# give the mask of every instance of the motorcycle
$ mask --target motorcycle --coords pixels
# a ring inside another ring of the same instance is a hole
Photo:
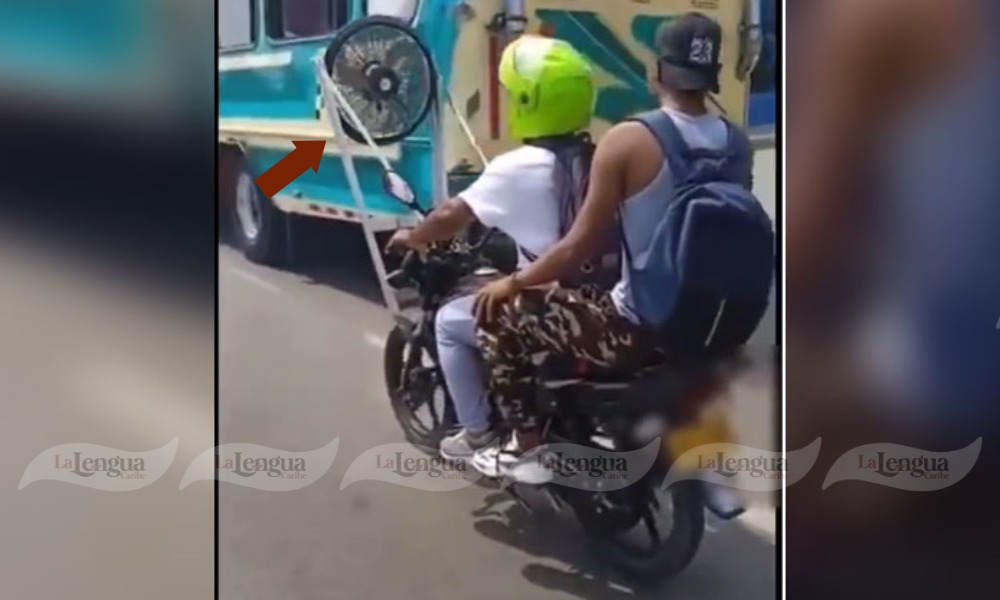
[[[743,509],[720,506],[705,486],[695,479],[678,481],[661,490],[671,462],[663,444],[652,468],[636,481],[620,489],[606,490],[554,485],[543,485],[544,492],[557,508],[569,507],[597,554],[637,582],[651,582],[665,579],[682,571],[696,555],[704,532],[706,507],[725,519],[735,518]],[[397,290],[414,288],[419,301],[414,314],[400,314],[386,341],[384,355],[385,380],[393,411],[408,441],[430,453],[436,452],[442,438],[457,430],[456,414],[436,358],[435,319],[437,312],[469,278],[501,276],[498,262],[510,262],[488,250],[494,235],[491,230],[477,239],[431,248],[423,257],[412,251],[406,254],[399,268],[387,276],[389,286]],[[646,447],[659,435],[668,435],[662,426],[656,431],[640,433],[637,423],[685,424],[697,410],[695,397],[714,376],[713,365],[697,359],[630,374],[592,372],[582,376],[556,358],[542,366],[538,395],[546,444],[570,444],[600,452],[632,452]],[[386,192],[420,214],[424,214],[407,182],[395,172],[386,172],[383,181]],[[667,510],[670,531],[661,533],[658,518]],[[491,414],[498,425],[504,421],[495,404]],[[507,489],[520,503],[525,504],[513,485]],[[648,543],[632,543],[634,537],[648,537]]]

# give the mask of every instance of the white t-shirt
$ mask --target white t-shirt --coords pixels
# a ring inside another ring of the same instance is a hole
[[[535,255],[541,255],[559,239],[559,222],[560,204],[553,175],[556,158],[551,151],[531,146],[523,146],[494,158],[476,181],[459,196],[482,223],[489,227],[496,227],[511,237],[517,244]],[[519,252],[519,263],[522,267],[529,261]]]

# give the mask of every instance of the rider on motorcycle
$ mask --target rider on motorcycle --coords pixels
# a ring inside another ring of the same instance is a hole
[[[508,45],[501,58],[500,80],[508,95],[510,135],[525,144],[492,160],[477,180],[457,196],[443,203],[414,229],[398,231],[389,242],[389,248],[421,249],[432,243],[451,239],[477,219],[483,224],[503,231],[517,243],[520,267],[549,249],[567,229],[564,181],[558,177],[562,165],[553,147],[592,147],[584,133],[589,127],[596,97],[590,64],[571,45],[561,40],[525,35]],[[494,440],[480,357],[472,308],[474,296],[471,292],[444,305],[435,317],[439,362],[462,429],[441,442],[440,453],[447,459],[465,458]]]
[[[531,483],[543,483],[552,475],[542,466],[546,461],[523,459],[523,454],[543,443],[534,400],[540,356],[568,355],[579,363],[628,374],[658,361],[663,338],[647,324],[654,321],[641,311],[641,302],[649,299],[626,268],[614,290],[596,299],[582,296],[574,290],[549,285],[587,259],[618,220],[623,238],[624,260],[634,267],[633,256],[648,262],[661,224],[681,187],[687,180],[672,168],[680,157],[724,153],[729,162],[725,183],[744,190],[750,189],[752,152],[745,132],[708,110],[708,94],[718,91],[721,30],[717,22],[694,12],[669,23],[658,33],[661,109],[614,126],[599,142],[591,166],[589,187],[581,210],[570,231],[540,257],[517,272],[487,285],[476,299],[474,308],[480,328],[480,346],[491,370],[490,384],[499,404],[508,408],[515,435],[505,444],[489,446],[474,453],[473,466],[491,478],[506,475]],[[676,269],[657,283],[665,296],[680,286]],[[717,254],[736,268],[745,268],[747,259],[720,248]],[[685,144],[698,152],[674,156],[676,148]]]

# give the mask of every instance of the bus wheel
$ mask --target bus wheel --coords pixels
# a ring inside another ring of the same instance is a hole
[[[244,168],[240,169],[237,178],[231,213],[234,234],[238,245],[246,257],[253,262],[270,265],[278,265],[287,261],[288,255],[287,232],[287,216],[275,206],[271,200],[265,197],[255,182],[254,177]]]

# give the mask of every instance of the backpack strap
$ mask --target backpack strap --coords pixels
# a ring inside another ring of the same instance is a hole
[[[749,139],[741,129],[726,118],[722,118],[727,130],[727,144],[720,149],[691,148],[682,135],[671,117],[663,110],[658,109],[638,115],[630,120],[642,123],[656,138],[661,148],[664,158],[668,163],[678,188],[682,186],[691,178],[691,163],[700,159],[725,159],[734,163],[737,171],[749,170],[749,162],[753,153]]]
[[[538,256],[520,245],[516,245],[519,252],[529,263],[537,260]]]
[[[749,137],[744,129],[733,123],[729,119],[723,118],[728,131],[728,139],[727,146],[729,153],[727,157],[730,161],[730,178],[750,190],[753,186],[752,175],[754,150]]]
[[[692,150],[685,140],[671,117],[663,110],[659,109],[643,113],[629,119],[643,124],[658,141],[665,160],[667,161],[676,181],[683,181],[687,179],[688,167],[688,158],[691,154]]]

